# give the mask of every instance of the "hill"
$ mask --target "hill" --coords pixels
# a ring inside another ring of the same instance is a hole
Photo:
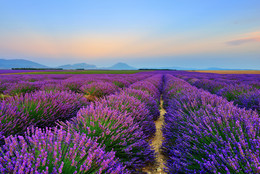
[[[115,64],[112,66],[107,68],[107,69],[116,70],[136,70],[137,68],[130,66],[129,65],[125,63],[120,62],[116,64]]]
[[[69,64],[60,66],[57,68],[70,69],[96,69],[97,68],[96,65],[94,65],[83,63],[80,63],[76,64]]]
[[[19,68],[48,68],[47,66],[31,61],[23,59],[13,59],[9,60],[5,59],[0,59],[0,69],[4,69]]]

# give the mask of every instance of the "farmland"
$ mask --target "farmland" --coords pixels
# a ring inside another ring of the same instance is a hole
[[[0,173],[111,173],[116,174],[139,173],[170,173],[259,173],[260,167],[260,136],[260,74],[223,74],[177,71],[54,71],[22,72],[11,73],[4,70],[0,75]]]
[[[195,72],[210,73],[225,74],[260,74],[260,70],[193,70],[189,72]]]
[[[0,74],[4,75],[15,74],[134,74],[140,72],[148,72],[145,70],[43,70],[45,71],[41,70],[0,70]]]

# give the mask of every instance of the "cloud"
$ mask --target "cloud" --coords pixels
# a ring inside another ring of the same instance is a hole
[[[234,40],[226,42],[228,45],[236,46],[239,45],[250,43],[256,42],[260,42],[260,37],[256,37],[254,38],[246,38]]]
[[[260,42],[260,31],[254,31],[256,32],[245,33],[239,36],[235,36],[237,37],[232,40],[226,42],[226,44],[233,46],[236,46],[246,44]]]

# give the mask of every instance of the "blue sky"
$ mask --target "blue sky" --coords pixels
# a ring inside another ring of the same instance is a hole
[[[113,64],[119,61],[125,62],[137,67],[145,67],[176,66],[202,68],[208,67],[241,68],[247,68],[260,69],[260,0],[233,0],[229,1],[219,0],[206,1],[198,0],[194,1],[182,0],[130,0],[121,1],[117,0],[106,1],[102,0],[91,1],[45,0],[0,0],[0,58],[10,59],[17,58],[22,58],[31,60],[51,66],[55,66],[63,64],[84,62],[104,66]]]

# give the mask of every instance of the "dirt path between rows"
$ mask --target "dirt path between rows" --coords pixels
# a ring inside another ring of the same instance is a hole
[[[154,137],[151,142],[151,146],[152,146],[156,153],[156,164],[155,164],[152,166],[147,167],[143,169],[143,172],[145,172],[148,174],[167,174],[163,170],[165,166],[164,163],[164,157],[160,150],[163,140],[162,127],[164,123],[164,115],[166,112],[164,108],[163,107],[163,100],[161,100],[160,103],[160,115],[159,119],[154,122],[156,126],[156,132]]]

